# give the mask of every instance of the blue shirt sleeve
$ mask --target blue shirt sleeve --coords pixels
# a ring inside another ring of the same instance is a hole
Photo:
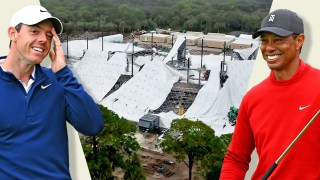
[[[66,111],[67,121],[72,125],[73,125],[76,130],[85,135],[92,136],[96,135],[102,130],[103,126],[103,120],[101,112],[98,106],[94,101],[90,95],[86,92],[81,84],[77,80],[73,75],[72,71],[67,67],[67,66],[55,73],[56,78],[58,82],[63,88],[65,91],[64,95],[66,100]]]

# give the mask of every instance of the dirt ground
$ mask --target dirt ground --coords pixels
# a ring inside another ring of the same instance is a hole
[[[169,180],[189,180],[189,173],[188,168],[184,162],[177,162],[173,155],[168,154],[163,152],[162,151],[159,146],[160,140],[159,142],[157,134],[152,134],[144,133],[142,134],[138,132],[136,135],[137,140],[142,148],[139,152],[141,164],[144,169],[146,173],[147,180],[160,180],[164,179]],[[193,170],[193,177],[194,175],[194,171],[196,168],[194,165]]]
[[[140,158],[141,164],[144,169],[146,173],[147,180],[160,180],[164,179],[173,180],[188,180],[188,167],[183,163],[177,163],[173,157],[171,155],[158,153],[142,149],[139,153],[140,154]]]
[[[187,180],[189,179],[188,168],[184,162],[177,162],[173,156],[167,153],[163,153],[159,147],[159,141],[156,134],[143,134],[138,132],[135,136],[141,147],[141,149],[138,153],[140,157],[140,161],[143,168],[146,174],[146,180]],[[114,175],[118,177],[119,180],[123,178],[123,173],[119,170],[114,171]],[[196,168],[194,164],[192,179],[194,180],[198,180],[202,179],[200,176],[195,177],[195,170]]]

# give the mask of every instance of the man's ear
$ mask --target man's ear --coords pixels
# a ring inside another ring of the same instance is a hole
[[[11,41],[15,41],[17,36],[17,32],[18,33],[14,27],[9,27],[8,30],[8,36],[10,40]]]
[[[300,49],[301,49],[301,48],[303,45],[305,39],[305,35],[303,34],[299,34],[296,39],[297,41],[296,40],[297,44],[297,48]]]

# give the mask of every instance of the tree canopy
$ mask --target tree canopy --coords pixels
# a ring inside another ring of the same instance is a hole
[[[124,179],[131,179],[144,180],[145,178],[144,172],[140,164],[140,161],[138,157],[137,152],[140,148],[139,144],[134,137],[134,133],[136,132],[136,128],[134,124],[125,119],[121,118],[117,115],[103,106],[99,106],[103,116],[105,125],[102,131],[98,136],[90,137],[85,137],[81,138],[82,142],[82,145],[85,155],[92,179],[113,179],[112,172],[117,168],[121,168],[124,172]]]
[[[158,27],[161,28],[170,28],[179,31],[191,31],[216,32],[227,33],[233,31],[240,31],[251,32],[257,30],[263,17],[269,12],[272,0],[227,0],[223,1],[219,0],[128,0],[74,0],[70,1],[66,0],[40,0],[41,4],[45,7],[55,16],[62,20],[65,27],[64,32],[81,31],[107,31],[130,32],[137,30],[153,30]]]
[[[208,169],[216,168],[212,165],[218,163],[216,170],[216,176],[219,176],[220,172],[221,166],[222,161],[226,147],[222,141],[216,136],[214,130],[207,125],[201,121],[193,121],[183,118],[185,119],[176,119],[172,121],[171,127],[164,135],[164,139],[160,145],[164,152],[172,153],[179,162],[184,162],[188,166],[189,170],[189,179],[191,179],[192,173],[192,169],[195,162],[199,162],[200,167],[207,176]],[[188,162],[186,162],[187,158]]]

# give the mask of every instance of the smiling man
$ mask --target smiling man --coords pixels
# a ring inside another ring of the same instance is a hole
[[[318,111],[320,107],[320,71],[307,64],[300,58],[300,54],[305,38],[303,21],[296,13],[286,9],[279,9],[268,14],[263,20],[261,24],[261,28],[253,34],[253,38],[261,37],[260,49],[263,57],[271,71],[270,76],[250,90],[244,97],[241,103],[234,133],[223,163],[220,179],[244,179],[246,172],[248,169],[252,151],[256,148],[259,158],[258,165],[251,179],[261,179],[266,172],[271,167],[310,120]],[[320,173],[319,169],[320,163],[320,145],[319,141],[320,137],[320,120],[318,117],[294,145],[277,166],[269,178],[272,179],[320,179]]]
[[[0,179],[71,179],[69,169],[68,140],[66,122],[74,126],[76,130],[85,135],[96,135],[103,129],[103,121],[101,113],[98,107],[91,97],[85,92],[82,86],[74,77],[71,71],[67,66],[61,44],[57,34],[61,33],[63,28],[62,24],[58,18],[54,17],[42,6],[26,6],[13,14],[8,31],[8,35],[10,39],[10,50],[5,60],[0,63],[0,92],[1,96],[0,107]],[[52,62],[51,68],[40,67],[40,64],[49,53]],[[51,42],[55,46],[51,49]]]

